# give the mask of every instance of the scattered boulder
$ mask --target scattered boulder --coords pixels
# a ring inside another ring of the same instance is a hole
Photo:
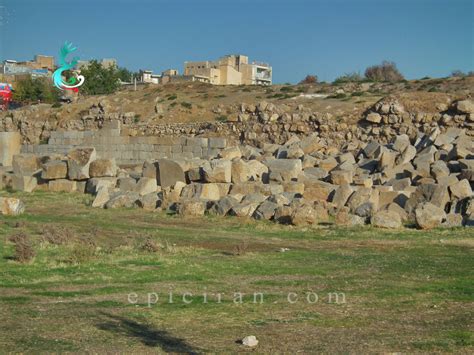
[[[19,215],[23,213],[25,209],[25,205],[24,204],[20,199],[11,197],[0,197],[0,210],[2,215],[6,215],[13,216]]]
[[[108,201],[110,200],[110,196],[109,189],[106,187],[101,187],[97,192],[97,193],[93,202],[92,203],[92,207],[101,208],[103,208]]]
[[[206,202],[201,200],[184,200],[179,203],[179,205],[177,209],[178,214],[186,217],[191,216],[203,216],[206,210]]]
[[[242,339],[242,343],[244,346],[251,347],[255,347],[257,346],[259,342],[255,336],[251,335],[250,336],[246,336],[246,337]]]
[[[153,178],[143,177],[138,180],[138,181],[135,187],[135,191],[141,196],[143,196],[152,193],[156,193],[158,188],[157,181],[157,180]]]
[[[462,101],[458,101],[456,107],[458,111],[464,113],[469,114],[473,114],[474,112],[474,101],[470,100],[460,100]]]
[[[429,229],[441,226],[442,222],[446,219],[446,213],[440,208],[436,206],[429,202],[425,202],[420,204],[415,210],[415,214],[417,226],[422,229]]]
[[[383,228],[396,229],[402,227],[402,220],[399,214],[393,211],[387,210],[383,210],[374,214],[371,219],[371,224],[376,227]]]

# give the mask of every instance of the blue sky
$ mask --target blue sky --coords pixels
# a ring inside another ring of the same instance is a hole
[[[184,60],[198,60],[213,59],[225,54],[238,53],[249,55],[251,60],[270,62],[273,66],[274,83],[298,82],[307,74],[317,74],[320,80],[329,81],[346,72],[358,71],[362,73],[367,66],[378,63],[385,59],[395,61],[406,78],[435,77],[447,76],[454,69],[466,71],[474,70],[474,0],[215,0],[0,0],[0,10],[3,15],[0,26],[0,59],[28,60],[36,53],[56,55],[64,41],[70,41],[79,47],[77,54],[83,59],[115,57],[121,65],[133,70],[150,69],[159,72],[168,68],[182,69]]]

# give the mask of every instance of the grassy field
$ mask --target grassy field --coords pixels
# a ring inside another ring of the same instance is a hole
[[[470,229],[442,229],[426,232],[414,230],[388,231],[369,228],[341,229],[331,226],[299,228],[232,218],[209,217],[192,219],[134,209],[100,210],[89,208],[90,198],[82,195],[37,192],[33,194],[18,194],[26,203],[26,213],[20,216],[0,219],[0,352],[164,352],[235,352],[248,350],[237,342],[248,334],[259,338],[258,352],[324,352],[328,353],[395,352],[473,352],[474,240]],[[29,261],[19,262],[16,258],[29,251],[18,247],[21,243],[29,245],[36,255]],[[243,293],[242,303],[234,303],[234,291]],[[339,302],[329,293],[339,293]],[[222,294],[219,304],[217,292]],[[174,303],[169,303],[170,292]]]

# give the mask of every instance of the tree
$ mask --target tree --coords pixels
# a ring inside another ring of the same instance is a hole
[[[133,73],[126,68],[122,67],[121,67],[119,68],[118,69],[118,73],[119,79],[123,82],[131,82]]]
[[[316,84],[318,81],[318,79],[316,75],[308,75],[298,84]]]
[[[369,80],[374,81],[378,81],[395,82],[404,80],[403,75],[399,71],[394,62],[384,61],[379,65],[374,65],[367,68],[365,72],[365,77]]]
[[[466,75],[465,73],[460,70],[454,70],[453,72],[452,70],[451,77],[465,77]]]
[[[32,78],[30,75],[29,77],[21,80],[16,83],[15,88],[13,92],[13,100],[17,102],[24,103],[30,103],[40,101],[40,102],[49,103],[53,104],[58,102],[61,95],[60,91],[53,85],[52,81],[46,78]]]
[[[83,75],[85,79],[84,84],[80,87],[80,91],[86,94],[92,95],[105,94],[109,94],[115,92],[119,88],[120,84],[120,80],[119,71],[116,66],[111,66],[106,68],[100,63],[95,60],[93,60],[85,67],[81,69],[81,75]]]

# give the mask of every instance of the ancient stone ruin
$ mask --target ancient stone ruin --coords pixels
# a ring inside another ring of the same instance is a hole
[[[21,191],[47,190],[58,192],[77,192],[94,195],[92,207],[99,208],[137,207],[152,211],[169,210],[184,216],[200,216],[208,213],[222,216],[231,215],[298,225],[304,225],[330,222],[339,225],[371,225],[384,228],[399,228],[412,225],[423,229],[441,226],[472,226],[474,222],[474,207],[472,187],[474,172],[474,154],[472,130],[467,122],[472,122],[473,109],[471,101],[466,100],[457,106],[463,117],[452,116],[459,124],[440,125],[431,123],[422,131],[403,125],[405,117],[411,117],[399,105],[379,103],[367,114],[365,124],[356,129],[371,131],[371,139],[347,141],[340,150],[330,146],[319,132],[291,136],[282,145],[264,141],[254,145],[226,137],[182,136],[130,136],[121,134],[121,121],[108,121],[100,130],[52,132],[47,144],[19,146],[18,139],[4,133],[0,137],[3,161],[1,187]],[[390,141],[378,140],[374,131],[391,123],[398,131],[391,129]],[[13,208],[20,212],[23,206]]]

